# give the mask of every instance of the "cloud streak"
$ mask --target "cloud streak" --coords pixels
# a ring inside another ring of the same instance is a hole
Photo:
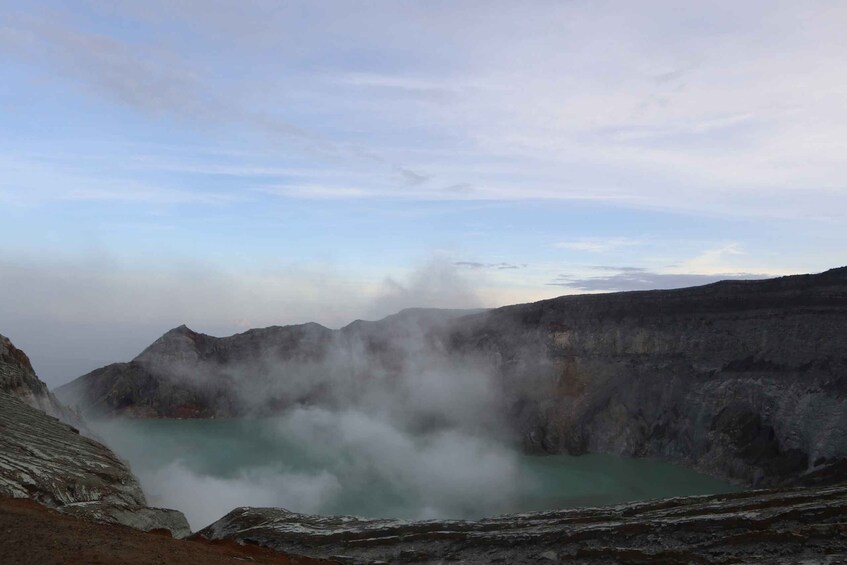
[[[555,248],[565,249],[573,251],[596,253],[602,253],[625,247],[636,246],[642,244],[639,240],[623,237],[610,237],[606,238],[592,237],[585,237],[572,240],[559,242],[555,244]]]
[[[683,288],[708,284],[724,280],[739,280],[768,278],[769,275],[746,273],[702,274],[669,274],[652,272],[638,268],[623,268],[623,271],[612,275],[582,278],[569,275],[560,275],[547,285],[582,291],[596,292],[601,291],[628,291]]]
[[[496,10],[472,1],[467,11],[412,2],[401,6],[379,3],[368,9],[354,9],[342,3],[293,7],[260,2],[232,3],[151,3],[92,4],[73,13],[57,8],[50,17],[22,10],[0,32],[0,46],[11,60],[48,69],[50,83],[61,77],[153,119],[165,119],[218,137],[256,135],[268,151],[291,150],[335,168],[370,171],[370,179],[357,189],[383,197],[394,194],[421,199],[592,199],[636,207],[727,214],[831,215],[831,199],[843,204],[845,165],[841,156],[847,120],[843,104],[846,9],[839,3],[822,1],[809,4],[722,3],[670,10],[664,2],[650,2],[642,8],[590,9],[580,4],[550,5],[530,12],[501,2]],[[322,198],[355,198],[359,195],[336,190]],[[796,191],[803,189],[829,201],[825,205]],[[130,37],[120,31],[127,26],[142,30]],[[683,32],[679,22],[701,22]],[[521,174],[502,173],[504,162]],[[92,25],[102,19],[114,27]],[[308,178],[304,186],[324,184]],[[289,196],[311,197],[307,190]]]

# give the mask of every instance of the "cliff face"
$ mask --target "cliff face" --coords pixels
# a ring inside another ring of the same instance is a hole
[[[94,439],[81,435],[79,430],[57,419],[70,413],[48,392],[46,385],[35,375],[25,354],[16,348],[4,337],[0,336],[0,495],[18,498],[29,498],[64,512],[104,522],[119,523],[145,530],[164,528],[178,536],[190,533],[187,522],[180,512],[146,507],[146,500],[139,484],[126,464],[105,446]]]
[[[497,360],[501,377],[508,388],[513,422],[523,431],[527,448],[550,452],[598,452],[637,456],[659,456],[682,461],[709,472],[756,486],[778,484],[847,456],[847,268],[821,274],[752,282],[725,282],[691,289],[570,297],[504,308],[455,323],[447,337],[452,349],[484,351]]]
[[[332,387],[400,374],[434,357],[473,359],[490,374],[499,395],[496,408],[529,451],[574,453],[596,452],[668,458],[741,483],[762,486],[796,482],[811,473],[823,477],[830,469],[836,475],[847,449],[847,267],[818,274],[759,281],[724,282],[690,289],[566,297],[474,313],[406,312],[379,322],[357,322],[335,332],[314,324],[255,330],[227,338],[212,338],[181,327],[167,333],[131,363],[114,365],[95,371],[58,390],[62,398],[88,412],[105,415],[188,416],[236,415],[248,409],[242,399],[260,397],[265,411],[283,410],[292,404],[333,402]],[[343,377],[328,382],[323,375],[341,372]]]
[[[64,408],[47,387],[36,375],[28,357],[24,352],[14,346],[10,340],[4,336],[0,335],[0,392],[6,393],[22,400],[28,404],[73,425],[79,424],[79,420],[75,415]]]

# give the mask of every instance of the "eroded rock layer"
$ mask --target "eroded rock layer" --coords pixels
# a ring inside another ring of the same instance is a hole
[[[0,335],[0,392],[4,392],[22,400],[28,404],[73,425],[78,423],[78,417],[69,411],[58,401],[45,384],[36,375],[28,357],[23,351],[15,347],[9,339],[4,336]]]
[[[101,522],[123,524],[143,530],[168,529],[176,538],[190,534],[190,529],[184,516],[177,511],[147,507],[145,498],[138,482],[125,463],[106,447],[94,440],[79,434],[78,430],[8,394],[0,392],[0,496],[32,499],[63,512]]]
[[[145,497],[138,482],[127,465],[105,446],[96,440],[81,434],[78,429],[58,419],[76,418],[74,414],[63,407],[49,392],[46,386],[34,373],[27,357],[4,337],[0,335],[0,496],[32,499],[60,511],[96,521],[128,525],[143,530],[166,529],[178,538],[191,533],[187,521],[181,513],[171,510],[147,507]]]
[[[842,486],[747,492],[715,496],[687,497],[609,507],[510,515],[476,521],[430,521],[418,522],[304,515],[273,508],[237,508],[198,534],[209,539],[226,539],[350,563],[404,562],[425,563],[459,562],[464,563],[650,563],[682,564],[697,563],[840,563],[847,558],[847,486]]]
[[[847,269],[841,268],[818,275],[797,276],[763,281],[730,281],[689,289],[568,297],[500,309],[460,320],[447,337],[450,349],[481,352],[497,360],[515,428],[522,430],[527,448],[540,451],[574,453],[596,452],[635,456],[657,456],[686,463],[710,473],[755,486],[784,484],[843,459],[847,452]]]
[[[137,481],[123,462],[103,445],[79,434],[77,430],[33,408],[21,400],[4,393],[0,393],[0,484],[0,494],[21,498],[31,498],[53,507],[76,502],[103,501],[117,504],[145,505],[145,498]]]

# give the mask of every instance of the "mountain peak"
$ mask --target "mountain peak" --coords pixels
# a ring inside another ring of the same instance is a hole
[[[186,360],[198,358],[196,340],[200,335],[183,324],[166,332],[137,356],[134,360],[147,363],[160,361],[165,358]]]

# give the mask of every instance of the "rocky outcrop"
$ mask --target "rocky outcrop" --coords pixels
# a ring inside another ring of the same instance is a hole
[[[184,515],[176,510],[134,505],[107,503],[100,501],[68,503],[56,509],[61,513],[91,520],[101,523],[125,525],[143,531],[167,530],[174,538],[184,538],[191,534],[190,528]]]
[[[510,515],[476,521],[430,521],[418,522],[304,515],[273,508],[237,508],[198,534],[212,540],[225,539],[331,559],[344,563],[555,563],[560,562],[590,564],[625,563],[689,564],[694,563],[840,563],[847,558],[847,527],[842,520],[847,510],[847,486],[825,488],[760,491],[713,496],[687,497],[609,507]]]
[[[544,453],[605,453],[666,458],[745,485],[768,486],[796,483],[808,475],[835,476],[847,457],[847,267],[817,274],[758,281],[728,281],[688,289],[573,296],[473,313],[406,312],[379,322],[356,322],[336,332],[313,324],[254,330],[226,338],[214,338],[180,327],[166,334],[130,363],[113,365],[85,375],[57,392],[87,413],[106,415],[203,417],[244,413],[244,398],[261,398],[264,411],[280,411],[291,405],[332,402],[331,387],[320,376],[336,371],[347,372],[330,385],[398,374],[433,355],[469,359],[490,372],[499,395],[497,409],[527,450]]]
[[[65,408],[48,389],[46,385],[36,376],[28,356],[22,351],[14,346],[7,337],[0,335],[0,392],[4,392],[22,400],[31,406],[39,409],[72,425],[81,424],[78,416]]]
[[[52,507],[83,501],[101,501],[115,504],[143,506],[146,500],[137,481],[123,462],[103,445],[81,435],[74,429],[7,394],[0,392],[0,473],[0,492],[5,495],[21,498],[31,498]]]
[[[51,412],[61,416],[69,413],[52,397],[33,371],[26,356],[0,335],[0,374],[3,380],[0,395],[0,496],[32,499],[53,508],[97,521],[123,524],[145,530],[166,529],[178,537],[191,533],[185,518],[180,512],[147,507],[140,485],[126,464],[105,446],[94,439],[81,435],[78,429],[67,424],[38,407],[44,406]]]
[[[61,511],[97,521],[122,524],[144,530],[165,529],[178,538],[191,533],[185,516],[176,511],[147,507],[144,495],[137,480],[126,465],[106,447],[94,440],[81,435],[76,429],[8,394],[0,392],[0,495],[18,498],[29,498]]]

